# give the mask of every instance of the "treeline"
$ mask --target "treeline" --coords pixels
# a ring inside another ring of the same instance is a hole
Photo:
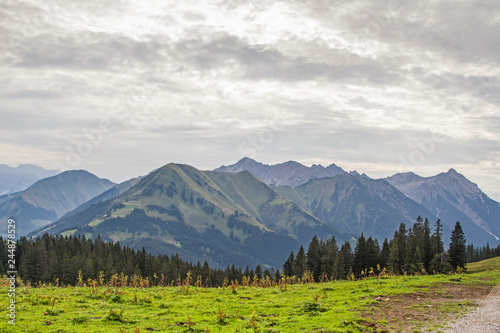
[[[123,247],[118,243],[107,242],[98,237],[94,240],[80,236],[76,237],[72,236],[67,237],[44,234],[41,238],[33,239],[21,238],[16,243],[15,251],[16,269],[8,268],[8,242],[0,237],[0,274],[4,275],[9,271],[17,270],[19,276],[23,281],[38,284],[76,285],[93,281],[111,281],[118,278],[123,279],[147,281],[147,285],[173,285],[189,279],[200,286],[209,287],[221,286],[232,281],[238,281],[260,279],[274,279],[279,277],[280,272],[273,269],[262,269],[260,265],[253,269],[247,268],[243,270],[234,266],[228,266],[224,269],[211,269],[208,262],[192,264],[184,261],[176,254],[171,256],[163,255],[154,256],[147,253],[144,249],[137,251],[129,247]]]
[[[310,243],[307,252],[302,245],[295,256],[293,251],[283,266],[283,275],[300,277],[306,273],[312,273],[315,281],[338,279],[356,278],[385,272],[394,274],[437,273],[444,273],[464,269],[466,262],[467,254],[466,241],[464,233],[458,221],[451,235],[451,241],[448,251],[445,251],[442,236],[443,227],[439,219],[435,224],[432,231],[428,220],[419,217],[414,225],[407,229],[403,222],[390,241],[386,238],[380,247],[379,241],[370,237],[367,240],[363,234],[358,238],[355,249],[348,241],[338,246],[334,237],[326,241],[320,240],[315,236]]]
[[[485,246],[480,247],[476,247],[475,248],[473,244],[471,244],[467,246],[467,262],[469,263],[476,262],[500,256],[500,245],[495,248],[491,248],[489,244],[489,243]]]
[[[360,235],[353,250],[349,242],[338,245],[334,237],[324,241],[314,236],[307,249],[301,246],[296,255],[292,252],[284,264],[282,271],[273,269],[264,269],[259,265],[252,270],[248,266],[243,270],[232,265],[222,269],[211,268],[208,262],[194,264],[184,261],[177,255],[153,255],[146,253],[145,249],[137,250],[102,240],[99,236],[94,240],[79,236],[54,236],[46,234],[36,239],[20,238],[15,245],[15,255],[9,252],[7,240],[0,238],[0,274],[4,275],[8,271],[17,270],[19,276],[23,281],[35,284],[77,285],[119,281],[121,285],[141,281],[141,285],[178,285],[186,282],[205,287],[216,287],[236,283],[247,285],[269,285],[284,281],[293,283],[301,281],[324,281],[336,279],[352,279],[380,274],[446,273],[464,269],[466,263],[500,256],[500,248],[465,246],[466,238],[458,221],[451,235],[449,249],[445,251],[443,242],[442,225],[438,219],[431,230],[428,219],[424,220],[419,217],[414,225],[407,229],[405,224],[401,224],[391,240],[385,239],[381,246],[376,239]],[[15,258],[15,269],[9,266],[11,257]]]

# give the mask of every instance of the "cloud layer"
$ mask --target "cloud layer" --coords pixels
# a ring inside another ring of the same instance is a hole
[[[0,160],[6,164],[33,163],[52,168],[83,168],[117,181],[143,173],[172,161],[209,169],[234,162],[246,154],[269,164],[293,159],[305,163],[337,164],[347,169],[357,169],[376,178],[410,170],[428,176],[452,167],[463,173],[496,199],[500,199],[500,68],[499,1],[410,1],[404,0],[362,1],[154,1],[144,4],[128,1],[9,1],[0,8],[0,83],[3,88],[0,94]]]

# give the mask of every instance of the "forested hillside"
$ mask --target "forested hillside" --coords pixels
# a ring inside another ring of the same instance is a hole
[[[207,261],[203,262],[191,263],[180,258],[177,254],[169,256],[148,254],[144,249],[137,251],[129,247],[122,247],[119,243],[105,242],[99,236],[95,241],[84,236],[70,237],[44,235],[40,238],[32,239],[22,238],[16,242],[15,253],[18,273],[20,278],[32,284],[51,283],[73,285],[87,283],[91,281],[130,283],[140,281],[149,285],[170,285],[180,283],[188,278],[189,282],[201,286],[212,287],[232,283],[266,283],[263,281],[279,281],[285,278],[291,282],[308,281],[325,281],[337,279],[353,279],[380,274],[444,273],[464,269],[466,261],[471,262],[500,255],[500,248],[465,246],[465,236],[458,222],[451,235],[450,247],[445,252],[441,223],[437,220],[432,231],[428,221],[420,219],[409,229],[402,223],[391,240],[385,239],[380,247],[378,240],[361,235],[353,248],[348,241],[338,245],[334,237],[324,241],[314,236],[307,249],[301,246],[295,256],[293,251],[280,270],[259,265],[244,268],[229,264],[225,269],[212,269]],[[0,238],[0,253],[1,259],[0,274],[7,273],[8,249],[7,241]]]

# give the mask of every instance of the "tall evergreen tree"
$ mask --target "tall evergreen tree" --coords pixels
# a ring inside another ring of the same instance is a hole
[[[307,255],[307,266],[309,271],[313,273],[314,278],[316,282],[319,281],[321,272],[321,260],[322,256],[320,243],[316,235],[315,235],[309,245]]]
[[[377,240],[373,240],[372,237],[369,237],[366,242],[367,250],[366,266],[365,269],[369,269],[371,268],[375,269],[379,263],[380,248]]]
[[[304,247],[301,245],[293,263],[293,275],[299,278],[303,277],[303,273],[307,270],[307,259],[305,254]]]
[[[290,277],[293,275],[293,271],[294,255],[293,250],[290,255],[286,261],[283,266],[283,275],[286,276]]]
[[[354,256],[353,270],[354,274],[358,275],[362,273],[361,272],[367,268],[367,264],[368,250],[366,242],[366,240],[363,233],[362,233],[360,237],[358,238],[357,243],[355,247]]]
[[[414,273],[420,273],[422,270],[423,266],[421,254],[419,246],[418,245],[414,253],[412,263],[411,272]]]
[[[386,268],[387,268],[387,264],[389,255],[390,248],[389,247],[389,243],[387,238],[385,238],[383,244],[382,243],[382,248],[379,257],[379,261],[381,269]]]
[[[344,253],[344,246],[342,246],[341,249],[336,257],[336,259],[334,265],[332,274],[334,279],[344,279],[346,276],[345,262]]]
[[[403,273],[404,269],[405,262],[407,261],[406,252],[407,248],[406,244],[407,240],[405,224],[401,223],[398,231],[396,231],[394,236],[389,245],[389,253],[387,266],[390,271],[395,274],[399,274]]]
[[[460,222],[456,222],[455,227],[451,234],[450,243],[448,253],[450,259],[450,263],[454,270],[457,270],[458,267],[465,268],[466,264],[466,242],[465,235],[460,224]]]
[[[444,245],[442,240],[442,236],[443,226],[440,220],[441,219],[438,219],[435,224],[435,230],[431,238],[432,252],[433,257],[436,254],[440,254],[444,252]]]
[[[423,266],[424,267],[427,272],[432,258],[431,233],[428,219],[426,217],[424,224],[424,232],[421,250]]]
[[[326,274],[327,278],[331,278],[333,273],[333,269],[338,251],[338,247],[334,235],[331,239],[327,240],[323,247],[323,252],[322,250],[323,255],[321,259],[321,275]]]

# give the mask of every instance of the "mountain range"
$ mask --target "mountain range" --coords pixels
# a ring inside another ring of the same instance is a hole
[[[17,235],[22,236],[34,230],[54,222],[66,213],[76,208],[115,185],[112,181],[101,179],[86,171],[82,170],[76,171],[67,171],[51,177],[40,180],[35,183],[23,191],[0,197],[0,235],[5,236],[7,230],[6,223],[9,218],[14,217],[16,221]]]
[[[399,174],[383,179],[374,179],[356,172],[346,172],[333,164],[327,167],[316,165],[308,167],[292,161],[274,165],[266,165],[245,157],[235,164],[218,168],[213,171],[201,171],[187,165],[172,163],[153,171],[146,176],[116,185],[108,181],[95,195],[88,195],[87,202],[75,203],[62,209],[39,209],[42,205],[30,206],[31,221],[43,220],[44,224],[31,223],[30,228],[41,227],[29,235],[39,236],[46,232],[51,234],[97,236],[139,249],[143,247],[153,253],[178,253],[186,260],[193,261],[206,260],[213,265],[222,266],[233,263],[240,266],[261,264],[278,267],[299,244],[307,244],[315,234],[324,239],[335,235],[338,242],[356,239],[361,233],[378,239],[391,238],[401,222],[411,227],[418,216],[429,219],[431,226],[439,219],[444,223],[444,243],[449,241],[449,235],[456,221],[460,221],[466,234],[467,241],[476,245],[498,244],[500,204],[490,199],[474,184],[453,169],[433,177],[424,178],[412,173]],[[32,202],[23,195],[0,197],[1,216],[18,215],[15,209],[5,210],[22,198],[23,205],[13,207],[23,207]],[[51,184],[37,195],[48,199],[44,204],[54,199],[56,208],[62,199],[48,194],[62,184]]]
[[[500,204],[491,199],[474,184],[454,169],[450,169],[448,172],[425,178],[410,172],[398,174],[385,179],[391,184],[397,188],[408,197],[426,207],[434,214],[440,217],[443,222],[451,228],[456,221],[460,221],[466,235],[475,243],[484,243],[488,241],[496,244],[500,239]]]
[[[345,173],[334,177],[328,178],[313,179],[302,185],[295,187],[274,187],[276,191],[288,198],[324,222],[335,225],[344,232],[359,235],[363,232],[367,235],[382,240],[386,237],[390,238],[401,222],[412,224],[418,216],[423,216],[432,221],[438,220],[429,210],[409,198],[385,181],[367,178],[357,174]]]
[[[186,260],[194,261],[205,260],[218,267],[231,263],[242,266],[261,264],[277,267],[285,260],[291,250],[310,240],[316,233],[327,237],[336,236],[341,240],[347,239],[334,225],[324,223],[275,191],[248,171],[233,174],[198,170],[190,166],[179,164],[169,164],[146,176],[129,189],[110,200],[94,204],[39,231],[37,235],[47,232],[68,235],[82,235],[116,241],[135,248],[144,248],[153,253],[178,253]]]
[[[16,167],[11,167],[4,164],[0,164],[0,195],[15,193],[26,189],[37,181],[61,173],[57,170],[49,170],[30,164],[22,164]]]
[[[330,177],[345,173],[343,169],[333,164],[330,165],[326,168],[320,165],[312,165],[310,168],[294,161],[290,161],[275,165],[269,165],[261,163],[249,158],[245,157],[232,166],[222,166],[214,170],[215,171],[233,173],[243,171],[249,171],[268,185],[287,186],[292,186],[292,187],[301,185],[312,179]]]

